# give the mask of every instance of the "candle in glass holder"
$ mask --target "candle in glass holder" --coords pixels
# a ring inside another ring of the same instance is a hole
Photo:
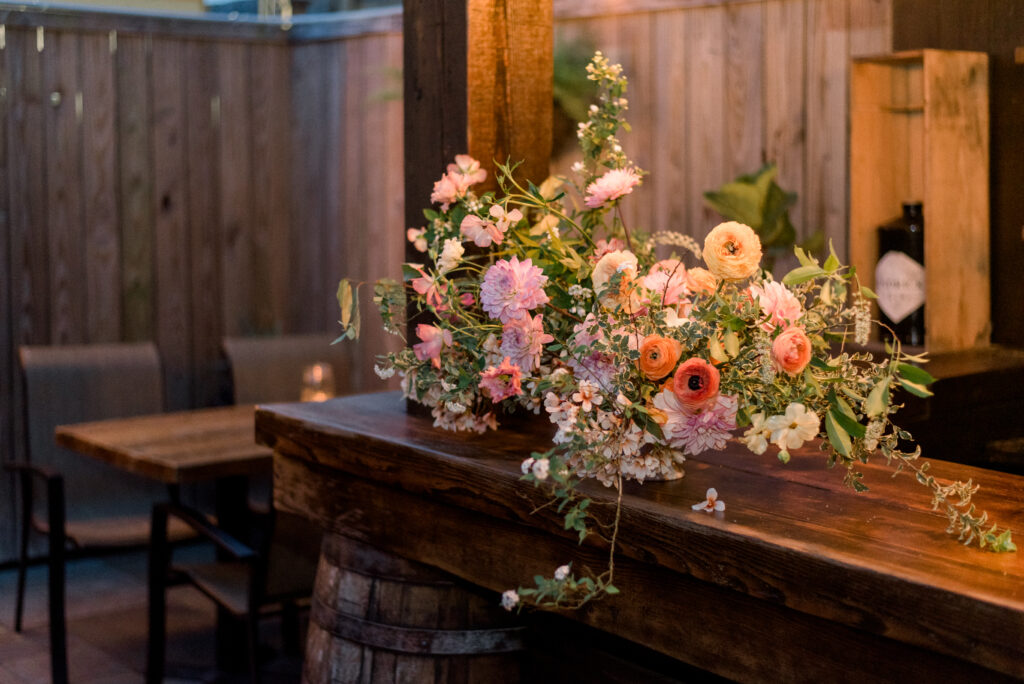
[[[333,370],[330,364],[325,362],[318,362],[304,367],[302,375],[302,382],[301,401],[324,401],[335,396],[335,387]]]

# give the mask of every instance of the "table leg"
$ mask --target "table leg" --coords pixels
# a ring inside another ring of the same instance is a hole
[[[248,510],[248,476],[232,476],[218,479],[215,484],[215,511],[220,528],[245,543],[251,543],[248,538],[250,517]],[[218,670],[232,672],[246,671],[248,667],[246,656],[248,649],[246,634],[239,621],[228,611],[218,606],[217,613],[215,637],[216,658]]]

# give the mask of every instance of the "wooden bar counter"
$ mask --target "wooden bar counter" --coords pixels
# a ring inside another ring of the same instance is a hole
[[[566,616],[702,669],[739,681],[987,681],[1024,680],[1024,553],[994,554],[963,546],[945,533],[945,519],[931,511],[929,491],[905,473],[896,477],[881,463],[863,467],[870,491],[859,495],[842,486],[842,471],[826,469],[824,454],[813,447],[796,451],[786,466],[771,455],[756,456],[734,441],[724,450],[689,459],[683,480],[627,485],[614,574],[621,593]],[[548,499],[520,476],[520,462],[534,450],[544,450],[550,430],[545,421],[482,435],[442,432],[427,417],[408,415],[398,393],[347,396],[329,402],[264,406],[257,409],[256,439],[274,449],[275,504],[320,522],[330,534],[357,539],[394,554],[435,567],[495,592],[525,584],[567,562],[601,572],[607,559],[605,544],[589,540],[580,547],[549,507],[530,514]],[[932,473],[940,478],[972,479],[982,486],[975,503],[1024,539],[1024,478],[933,460]],[[588,482],[595,517],[609,522],[615,492]],[[728,508],[712,515],[690,509],[714,486]]]

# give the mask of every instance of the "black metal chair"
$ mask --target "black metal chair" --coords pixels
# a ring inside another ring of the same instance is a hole
[[[151,343],[46,347],[25,345],[19,349],[25,400],[24,420],[26,437],[22,459],[3,464],[17,479],[20,504],[19,556],[14,630],[22,630],[27,566],[44,559],[49,570],[48,588],[51,668],[54,683],[68,681],[65,612],[65,562],[70,554],[77,556],[145,546],[150,538],[150,511],[154,502],[167,499],[168,493],[162,486],[56,447],[53,428],[61,424],[158,412],[163,408],[161,371],[157,351]],[[186,525],[175,524],[170,536],[177,541],[192,534]],[[33,536],[45,537],[45,544],[33,543]]]
[[[258,627],[261,618],[281,614],[285,651],[298,655],[298,612],[300,604],[310,597],[318,558],[320,531],[311,523],[297,516],[273,511],[253,514],[249,540],[243,542],[210,522],[208,518],[195,510],[173,502],[154,505],[152,517],[152,540],[149,563],[149,633],[146,682],[157,684],[163,680],[166,655],[166,590],[172,584],[191,584],[233,618],[244,624],[248,651],[247,656],[251,679],[255,684],[260,679]],[[217,559],[207,562],[175,563],[167,534],[169,521],[180,520],[217,548]]]
[[[299,653],[299,610],[312,594],[321,534],[319,528],[298,516],[273,510],[271,479],[250,478],[248,538],[242,539],[213,524],[199,512],[177,504],[157,505],[153,511],[153,541],[150,559],[150,622],[147,682],[161,682],[165,669],[166,591],[170,582],[191,584],[233,618],[245,624],[251,681],[259,680],[257,626],[262,616],[281,615],[285,652]],[[331,337],[324,333],[267,337],[227,337],[222,346],[230,368],[235,402],[239,404],[298,401],[301,397],[304,368],[318,362],[330,363],[337,382],[344,383],[347,376],[344,350],[330,345]],[[218,559],[208,563],[176,564],[162,530],[177,520],[189,525],[218,549]]]

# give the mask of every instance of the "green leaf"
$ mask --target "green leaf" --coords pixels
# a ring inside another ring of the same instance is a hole
[[[913,383],[919,385],[926,385],[930,384],[936,380],[930,373],[919,367],[905,363],[899,363],[897,367],[900,376]]]
[[[860,287],[860,292],[863,297],[870,299],[877,300],[877,294],[872,290],[866,286],[862,285]]]
[[[620,590],[613,585],[609,584],[604,587],[606,593],[610,595],[615,595],[620,593]]]
[[[824,271],[828,273],[832,273],[840,267],[840,261],[833,251],[825,262],[823,266]]]
[[[790,286],[797,285],[808,281],[825,274],[825,271],[819,266],[814,265],[812,266],[801,266],[789,272],[783,279],[783,283]]]
[[[845,432],[854,437],[860,438],[864,437],[866,430],[865,426],[861,424],[853,417],[834,405],[829,414]],[[837,400],[844,405],[847,403],[838,397]],[[845,406],[848,410],[848,405]]]
[[[880,381],[873,387],[868,396],[865,405],[865,411],[869,418],[874,418],[883,415],[890,403],[889,388],[890,379],[887,377]]]
[[[841,427],[837,423],[831,411],[825,414],[826,431],[829,441],[835,450],[843,456],[849,456],[852,451],[852,445],[849,434]]]
[[[724,335],[724,344],[726,353],[731,357],[734,358],[738,356],[740,352],[740,343],[738,335],[732,330],[728,330]]]
[[[736,182],[731,182],[721,186],[719,190],[705,192],[704,196],[707,204],[725,218],[741,222],[756,230],[760,229],[762,222],[762,195],[756,187],[748,183]]]
[[[901,377],[898,377],[897,380],[902,387],[912,394],[919,397],[926,398],[934,395],[933,393],[924,386]]]
[[[818,266],[817,261],[807,254],[805,250],[798,246],[794,247],[794,253],[800,265],[805,267]]]

